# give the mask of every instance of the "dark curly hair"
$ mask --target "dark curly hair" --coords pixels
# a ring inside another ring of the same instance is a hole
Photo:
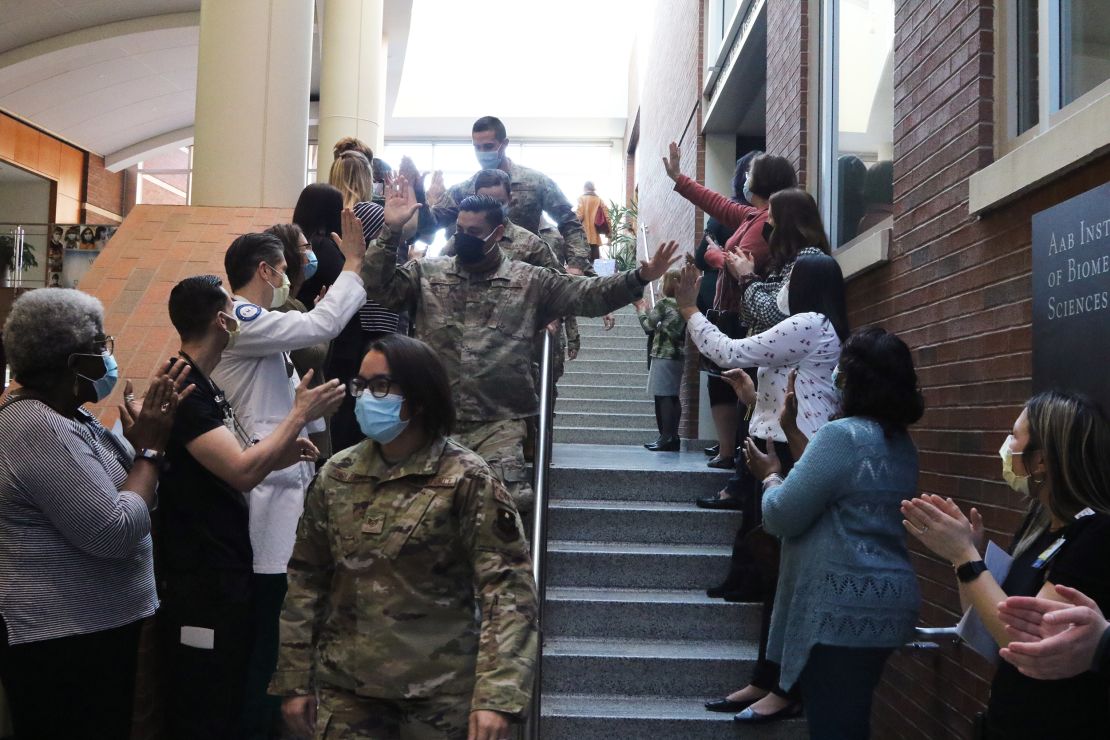
[[[920,419],[924,411],[924,401],[917,384],[917,377],[909,348],[899,337],[879,327],[869,327],[855,331],[843,346],[839,362],[839,372],[843,380],[842,395],[843,417],[857,416],[871,418],[881,424],[887,437],[904,430]]]

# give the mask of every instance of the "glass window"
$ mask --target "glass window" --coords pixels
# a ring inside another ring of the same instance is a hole
[[[832,247],[839,247],[890,217],[893,211],[893,126],[894,0],[825,0],[823,19],[822,129],[821,206]]]
[[[1110,78],[1110,3],[1106,0],[1059,0],[1060,44],[1060,96],[1059,107],[1066,106]]]
[[[190,202],[192,155],[192,146],[182,146],[153,156],[139,163],[136,198],[137,204],[186,205]]]
[[[1016,29],[1017,55],[1016,64],[1017,108],[1016,133],[1020,134],[1036,125],[1039,119],[1039,17],[1038,0],[1018,0],[1016,4]]]

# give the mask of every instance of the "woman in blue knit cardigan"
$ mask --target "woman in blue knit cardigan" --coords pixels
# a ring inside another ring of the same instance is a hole
[[[762,454],[748,439],[744,447],[752,472],[763,481],[763,527],[782,539],[780,570],[767,655],[781,664],[780,684],[785,690],[799,682],[811,738],[868,738],[872,695],[889,654],[912,637],[921,599],[908,552],[899,503],[917,492],[918,453],[906,429],[923,414],[923,403],[909,349],[899,338],[881,329],[869,328],[854,332],[842,349],[836,386],[841,390],[843,417],[822,426],[784,481],[779,475],[777,457]]]

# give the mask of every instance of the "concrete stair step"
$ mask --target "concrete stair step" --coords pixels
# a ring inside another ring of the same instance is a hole
[[[628,347],[591,347],[584,345],[576,359],[570,362],[570,367],[580,362],[586,362],[600,360],[613,360],[642,362],[646,366],[647,353],[643,347],[632,346]]]
[[[602,542],[650,542],[674,544],[731,544],[741,521],[740,512],[700,509],[692,503],[565,499],[551,501],[549,509],[549,538],[565,541]]]
[[[561,444],[555,444],[551,472],[552,500],[588,498],[597,501],[658,501],[687,503],[719,491],[729,473],[705,467],[706,457],[700,453],[657,453],[648,451],[639,445]]]
[[[582,443],[628,445],[642,444],[655,441],[658,435],[654,430],[601,427],[571,426],[564,426],[557,417],[555,424],[554,439],[555,443]]]
[[[727,693],[746,684],[758,653],[757,641],[727,641],[603,639],[568,637],[548,637],[544,643],[542,683],[544,692],[607,695],[649,694],[696,698]]]
[[[584,359],[580,358],[567,365],[567,374],[589,374],[594,376],[606,374],[619,374],[626,377],[632,375],[646,377],[648,369],[645,357],[626,359]]]
[[[627,376],[616,376],[611,380],[598,380],[593,376],[588,374],[566,373],[557,385],[559,402],[566,398],[589,398],[601,400],[622,400],[651,401],[646,392],[647,374],[643,374],[642,378],[630,383]]]
[[[801,740],[809,736],[805,719],[800,718],[742,727],[732,721],[732,714],[707,712],[702,706],[705,701],[721,697],[719,693],[697,698],[650,695],[615,695],[545,694],[541,706],[543,740],[708,740],[734,740],[738,737],[748,737],[763,740]]]
[[[548,540],[548,584],[553,587],[600,587],[646,589],[679,589],[702,590],[718,584],[727,576],[731,545],[636,543],[620,543]]]
[[[610,412],[604,411],[576,412],[567,412],[557,411],[556,418],[556,425],[568,427],[614,427],[650,431],[657,431],[657,427],[654,414]]]
[[[634,414],[645,414],[651,416],[654,420],[654,401],[650,399],[636,400],[621,400],[597,398],[572,398],[560,395],[556,404],[556,414],[563,414],[597,412],[603,412],[619,414],[629,413]]]
[[[646,356],[647,345],[646,336],[642,333],[638,336],[625,336],[613,335],[611,333],[604,336],[584,336],[579,357],[588,352],[605,351],[635,352],[642,356]]]
[[[556,587],[547,589],[544,616],[545,633],[551,635],[595,638],[632,639],[694,640],[710,635],[733,641],[757,639],[760,627],[761,605],[730,603],[707,597],[703,590],[672,589],[668,590],[648,590],[584,587]]]
[[[646,347],[647,335],[638,323],[618,324],[608,331],[600,324],[583,324],[579,318],[579,332],[584,344],[589,343],[604,343],[607,339],[612,338],[622,340],[636,338],[642,347]]]

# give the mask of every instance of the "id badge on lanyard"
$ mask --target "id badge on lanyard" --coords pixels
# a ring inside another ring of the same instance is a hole
[[[1066,541],[1066,536],[1061,536],[1050,545],[1041,553],[1038,556],[1031,566],[1035,569],[1041,569],[1050,562],[1053,557],[1057,554]]]

